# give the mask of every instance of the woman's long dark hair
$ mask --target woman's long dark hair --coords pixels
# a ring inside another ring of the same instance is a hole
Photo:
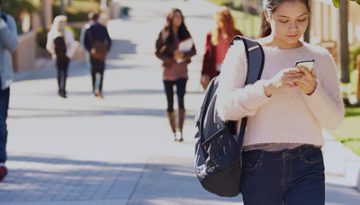
[[[182,20],[182,22],[178,30],[177,37],[178,35],[179,40],[183,40],[189,38],[190,36],[190,34],[186,26],[185,22],[184,17],[180,9],[176,8],[173,8],[168,14],[166,19],[167,23],[167,24],[164,29],[165,30],[169,31],[169,35],[166,41],[167,44],[170,44],[174,42],[174,35],[172,27],[174,16],[176,12],[179,12],[181,16]]]
[[[279,5],[285,2],[293,2],[297,1],[301,2],[305,4],[309,12],[310,12],[310,9],[309,0],[263,0],[263,10],[261,18],[261,26],[260,30],[259,37],[265,37],[270,35],[271,33],[272,32],[270,23],[268,22],[266,18],[266,14],[270,17],[272,13],[274,13]]]

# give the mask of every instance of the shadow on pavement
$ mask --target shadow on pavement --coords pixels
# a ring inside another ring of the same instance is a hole
[[[331,204],[338,204],[355,205],[359,204],[360,200],[359,193],[354,189],[356,188],[351,188],[339,185],[331,184],[332,183],[327,183],[326,186],[326,202],[328,202]]]
[[[56,79],[56,70],[54,60],[49,59],[49,64],[47,68],[19,72],[15,74],[14,81],[36,80],[47,79],[52,79],[50,78]],[[113,40],[113,44],[111,50],[109,54],[107,60],[119,60],[123,59],[122,54],[136,54],[136,45],[127,40]],[[68,77],[75,77],[89,75],[90,77],[90,70],[87,66],[86,61],[70,61]],[[106,69],[125,69],[138,68],[143,66],[135,65],[122,65],[118,63],[117,64],[107,63]]]
[[[96,161],[86,161],[74,160],[58,157],[39,156],[17,155],[11,155],[8,160],[15,166],[9,166],[11,172],[2,185],[0,191],[0,202],[43,201],[68,201],[91,200],[123,199],[128,197],[134,189],[134,186],[142,173],[144,164],[118,163],[111,163]]]
[[[8,118],[15,119],[38,118],[38,119],[45,118],[57,118],[80,117],[85,117],[108,116],[148,116],[155,117],[164,118],[165,114],[165,109],[159,109],[137,108],[139,107],[131,108],[126,108],[116,107],[116,109],[113,107],[108,107],[108,110],[94,110],[88,109],[90,110],[66,109],[51,109],[43,108],[45,109],[37,108],[22,108],[18,107],[14,108],[13,107],[9,109],[13,112],[15,111],[28,112],[36,112],[36,114],[30,114],[30,113],[22,115],[12,115]],[[191,120],[195,119],[195,111],[189,110],[186,115],[186,119]]]
[[[10,155],[9,160],[13,166],[9,166],[10,170],[10,174],[2,184],[0,191],[0,202],[27,202],[62,201],[67,202],[78,201],[126,199],[130,198],[129,204],[152,204],[151,201],[156,200],[168,201],[177,204],[185,204],[180,201],[188,200],[201,201],[206,199],[221,202],[227,199],[215,197],[202,189],[196,179],[192,168],[192,164],[182,165],[154,163],[121,163],[94,161],[88,161],[74,160],[61,157],[18,155]],[[131,203],[132,198],[135,202]],[[173,162],[176,163],[176,157]]]
[[[52,79],[56,80],[56,69],[54,65],[53,67],[45,68],[36,70],[26,71],[15,73],[14,80],[16,82],[30,80],[39,80]],[[86,61],[74,61],[70,63],[69,68],[68,75],[68,79],[72,77],[86,76],[87,75],[88,75],[90,79],[90,68],[88,68],[86,63],[84,62]],[[107,63],[106,68],[106,70],[125,69],[142,68],[146,66],[135,65],[131,65],[127,64],[122,65],[118,63],[117,64]]]
[[[147,95],[159,95],[164,94],[165,97],[164,91],[160,89],[121,89],[123,90],[118,90],[104,91],[107,97],[108,96],[129,95],[140,95],[145,97]],[[71,91],[68,93],[72,95],[70,96],[88,96],[89,94],[89,92],[80,92],[82,91],[75,92]],[[186,94],[202,94],[205,92],[199,91],[186,91]]]
[[[123,59],[122,55],[125,54],[135,54],[137,53],[136,48],[137,45],[128,40],[122,40],[114,39],[112,42],[112,47],[109,54],[108,55],[108,59],[114,59],[119,60]]]

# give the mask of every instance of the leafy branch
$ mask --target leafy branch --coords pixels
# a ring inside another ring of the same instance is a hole
[[[340,0],[333,0],[333,3],[336,8],[339,8],[340,4]],[[351,0],[349,1],[353,1],[360,5],[360,0]]]

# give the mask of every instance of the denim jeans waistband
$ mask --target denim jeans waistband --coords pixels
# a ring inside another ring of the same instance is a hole
[[[255,157],[263,159],[274,159],[293,158],[297,157],[300,155],[308,152],[314,149],[320,149],[321,147],[319,146],[307,144],[303,145],[302,145],[293,149],[284,150],[280,151],[273,151],[257,150],[253,150],[245,152],[242,153],[243,157]]]

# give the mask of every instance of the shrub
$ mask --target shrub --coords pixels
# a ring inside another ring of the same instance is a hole
[[[21,21],[20,16],[22,12],[26,12],[31,13],[35,12],[37,9],[35,5],[29,0],[7,0],[9,1],[4,1],[2,4],[2,11],[7,12],[5,13],[9,14],[14,17],[15,20],[17,25],[18,33],[23,33],[21,25]]]
[[[359,54],[360,56],[360,44],[359,44],[355,46],[351,49],[350,50],[350,56],[349,54],[350,61],[350,65],[349,63],[350,69],[349,67],[350,71],[351,71],[355,69],[356,69],[356,59]]]

